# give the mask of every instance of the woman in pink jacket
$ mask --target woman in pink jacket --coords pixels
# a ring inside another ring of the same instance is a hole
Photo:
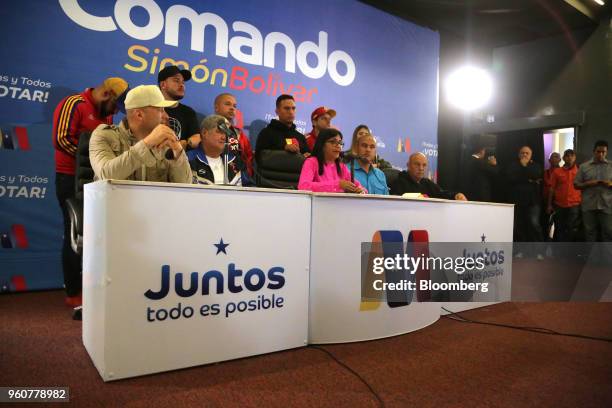
[[[362,194],[367,192],[358,181],[351,182],[350,172],[346,166],[340,159],[343,144],[341,132],[336,129],[329,128],[321,131],[317,139],[312,152],[312,156],[307,159],[304,163],[301,172],[298,187],[299,190],[307,190],[315,192],[342,192]]]

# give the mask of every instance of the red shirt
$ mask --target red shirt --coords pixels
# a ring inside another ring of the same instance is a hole
[[[55,150],[56,173],[75,175],[75,158],[80,134],[84,132],[92,132],[99,124],[112,124],[112,114],[104,118],[100,118],[98,108],[95,106],[92,95],[92,88],[88,88],[82,93],[68,96],[61,101],[57,106],[54,112],[53,125],[53,142]]]
[[[235,128],[239,133],[239,142],[241,153],[241,157],[246,166],[247,171],[249,176],[253,177],[253,150],[249,138],[244,134],[243,130],[239,128]]]
[[[552,172],[557,168],[550,168],[546,170],[545,169],[543,176],[543,196],[545,200],[548,200],[549,192],[550,192],[551,182]]]
[[[311,152],[312,152],[317,139],[317,134],[316,136],[314,128],[311,132],[306,135],[306,142]]]
[[[565,208],[577,206],[581,203],[581,191],[574,188],[574,180],[578,171],[578,166],[575,165],[570,168],[560,167],[553,170],[550,180],[552,189],[554,189],[554,202],[558,207]]]

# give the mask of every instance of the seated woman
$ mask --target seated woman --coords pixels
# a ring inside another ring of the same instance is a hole
[[[351,151],[351,158],[347,164],[357,181],[366,188],[369,194],[389,195],[389,189],[387,183],[385,174],[373,165],[376,158],[376,140],[370,133],[357,133]]]
[[[312,152],[312,156],[305,161],[301,172],[298,185],[298,189],[316,192],[344,192],[361,194],[367,192],[356,179],[354,183],[350,181],[350,174],[345,164],[341,162],[340,157],[341,150],[343,145],[341,132],[335,129],[324,129],[320,133],[316,141]]]

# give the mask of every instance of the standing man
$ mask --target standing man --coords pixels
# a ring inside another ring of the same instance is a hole
[[[598,241],[598,232],[600,232],[601,240],[605,242],[612,242],[612,164],[606,157],[608,149],[608,143],[603,140],[595,142],[593,153],[593,159],[586,162],[581,165],[574,181],[574,185],[577,189],[582,190],[582,202],[581,207],[586,240],[591,242]]]
[[[418,152],[410,155],[407,165],[407,171],[403,171],[399,173],[398,178],[394,181],[390,187],[390,193],[393,195],[402,195],[406,193],[418,193],[428,196],[426,197],[454,200],[467,201],[465,195],[459,192],[451,192],[443,189],[437,184],[431,180],[425,177],[426,170],[428,165],[428,160],[424,153]]]
[[[336,111],[332,109],[329,109],[323,106],[317,108],[312,112],[311,116],[311,120],[313,127],[312,131],[306,136],[306,141],[310,150],[312,151],[317,138],[321,130],[326,129],[331,127],[331,119],[336,116]]]
[[[197,118],[194,109],[179,102],[175,107],[166,108],[166,112],[170,118],[177,120],[181,125],[180,140],[181,146],[185,149],[196,148],[200,142],[200,136]],[[184,98],[185,94],[185,83],[191,79],[191,72],[185,69],[181,70],[175,65],[169,65],[158,72],[158,83],[165,100],[178,102]]]
[[[192,175],[186,155],[174,132],[166,124],[168,117],[164,108],[174,106],[176,102],[166,100],[156,85],[141,85],[129,91],[125,99],[126,116],[119,126],[100,125],[93,132],[90,143],[90,161],[95,174],[95,180],[113,179],[183,183],[192,184]]]
[[[564,242],[572,242],[579,226],[581,195],[581,191],[574,188],[574,181],[579,168],[575,165],[576,155],[572,149],[566,149],[563,155],[564,165],[561,167],[554,168],[550,180],[550,187],[549,194],[547,198],[547,214],[551,214],[555,210],[555,237],[557,241]]]
[[[67,296],[65,301],[68,306],[75,307],[80,306],[82,302],[81,297],[82,282],[81,275],[82,264],[81,257],[72,250],[70,243],[70,220],[67,210],[66,200],[75,197],[75,160],[80,134],[84,132],[92,132],[99,124],[111,124],[113,115],[117,112],[117,102],[124,94],[128,87],[127,82],[121,78],[114,77],[107,79],[100,85],[95,88],[88,88],[83,93],[69,96],[60,101],[54,112],[53,123],[53,142],[55,153],[56,181],[55,179],[56,195],[63,215],[64,229],[62,252],[62,263],[65,287]]]
[[[237,105],[236,97],[229,93],[222,93],[215,98],[214,105],[215,114],[222,116],[230,122],[230,129],[237,135],[236,139],[230,139],[230,148],[234,155],[238,155],[244,164],[249,176],[253,176],[253,150],[249,138],[244,134],[243,130],[234,126],[234,119],[236,115]]]
[[[557,152],[552,152],[549,157],[549,168],[544,171],[543,178],[543,196],[546,203],[550,192],[552,175],[554,170],[560,167],[561,155]]]
[[[532,150],[529,146],[524,146],[519,149],[518,159],[509,165],[507,171],[507,178],[510,185],[511,199],[515,206],[514,216],[515,236],[515,242],[543,242],[544,237],[540,220],[542,196],[541,188],[542,178],[542,168],[532,160]],[[523,258],[523,253],[520,249],[516,254],[517,258]],[[544,260],[541,252],[537,252],[537,260]],[[543,250],[537,246],[536,251]]]
[[[256,144],[256,160],[260,161],[260,155],[263,150],[284,150],[291,153],[297,154],[302,153],[306,157],[310,155],[310,150],[305,139],[304,135],[297,131],[294,123],[296,112],[296,105],[293,96],[286,94],[281,94],[276,101],[276,112],[278,119],[272,119],[268,126],[259,133]]]
[[[493,182],[498,173],[497,161],[494,154],[486,154],[486,150],[484,146],[480,145],[475,148],[469,160],[467,172],[467,176],[464,183],[464,187],[470,200],[477,201],[491,202],[493,199]]]

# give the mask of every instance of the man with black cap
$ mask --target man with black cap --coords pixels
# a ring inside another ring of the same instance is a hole
[[[196,148],[200,142],[200,134],[196,114],[193,109],[183,104],[179,103],[176,107],[166,108],[166,112],[170,118],[177,120],[180,123],[181,131],[179,136],[182,147],[186,149]],[[159,87],[166,100],[175,101],[179,101],[185,97],[185,83],[191,79],[191,73],[189,70],[181,69],[175,65],[170,65],[162,69],[158,75],[158,81]]]
[[[313,127],[312,131],[306,135],[306,141],[309,148],[312,151],[317,138],[320,131],[331,127],[331,119],[336,116],[336,111],[323,106],[317,108],[312,112],[311,116],[311,120]]]

